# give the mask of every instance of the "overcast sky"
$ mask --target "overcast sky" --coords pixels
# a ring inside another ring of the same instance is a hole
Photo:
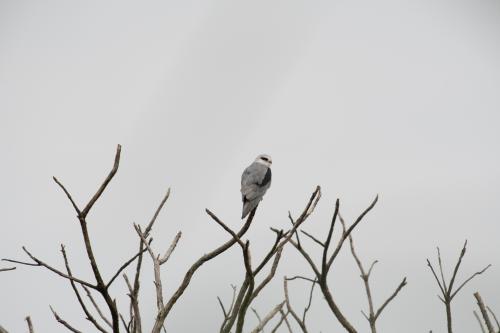
[[[453,303],[455,332],[480,332],[471,310],[476,309],[472,293],[479,290],[486,302],[500,315],[500,249],[498,245],[500,186],[500,2],[496,0],[264,1],[32,1],[0,0],[0,150],[3,162],[0,177],[1,226],[0,257],[23,259],[22,244],[41,258],[63,268],[58,244],[66,244],[75,275],[92,280],[74,211],[50,177],[57,176],[83,206],[111,168],[116,144],[123,144],[121,169],[88,218],[98,261],[107,277],[137,249],[138,240],[131,223],[147,223],[168,186],[173,193],[154,230],[154,249],[163,252],[179,229],[184,234],[170,262],[163,268],[165,293],[169,296],[193,261],[228,238],[203,212],[208,207],[236,230],[241,224],[240,172],[261,152],[273,156],[273,180],[248,235],[256,261],[274,241],[269,226],[286,228],[288,209],[297,217],[316,185],[322,185],[323,198],[304,228],[320,237],[325,233],[337,196],[341,201],[341,212],[350,223],[379,193],[380,201],[354,235],[363,261],[379,260],[372,280],[376,305],[382,302],[405,275],[409,284],[378,320],[380,332],[445,332],[445,313],[425,258],[435,259],[435,247],[440,244],[448,276],[465,239],[470,243],[459,281],[490,263],[494,266],[466,287]],[[84,333],[93,331],[84,318],[67,282],[40,268],[20,267],[0,275],[0,324],[14,333],[27,331],[23,318],[30,313],[38,332],[65,332],[50,314],[49,304]],[[244,274],[240,251],[235,248],[201,268],[165,323],[169,332],[216,332],[222,319],[215,296],[229,300],[232,284],[241,284]],[[361,278],[350,253],[344,249],[330,277],[330,285],[341,309],[361,333],[369,329],[359,310],[367,308]],[[262,315],[283,299],[282,276],[301,274],[313,276],[302,258],[288,247],[275,281],[254,304]],[[341,331],[319,291],[315,296],[309,320],[311,333]],[[141,302],[146,329],[151,329],[155,308],[150,260],[144,267]],[[293,304],[300,310],[307,296],[307,284],[296,282],[290,285]],[[126,309],[125,285],[121,279],[111,291],[122,309]],[[249,313],[248,328],[256,322]],[[306,245],[317,255],[314,242]]]

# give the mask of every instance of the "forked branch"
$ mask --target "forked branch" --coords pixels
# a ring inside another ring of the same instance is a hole
[[[348,229],[343,228],[342,233],[333,252],[329,254],[330,247],[333,237],[334,228],[339,214],[339,200],[337,199],[335,204],[333,216],[331,220],[330,225],[326,239],[324,242],[309,233],[304,233],[311,239],[322,247],[321,265],[318,267],[309,253],[301,246],[296,242],[292,240],[290,242],[299,252],[310,266],[316,277],[321,290],[331,310],[341,325],[350,333],[357,333],[357,331],[344,315],[336,303],[328,285],[327,276],[331,269],[333,263],[341,249],[345,241],[364,218],[368,212],[372,210],[378,200],[378,196],[373,201],[362,213]]]
[[[401,290],[407,283],[405,277],[395,290],[376,311],[373,303],[371,287],[370,282],[370,277],[372,270],[374,266],[378,261],[377,260],[373,261],[367,272],[356,252],[354,244],[353,236],[349,234],[349,238],[351,253],[359,269],[361,274],[360,276],[363,281],[367,298],[368,304],[368,315],[362,311],[362,313],[369,323],[370,327],[372,333],[376,333],[376,322],[378,318],[387,305],[394,299]],[[346,230],[346,226],[344,221],[341,215],[338,215],[343,227],[343,230]]]
[[[437,251],[438,263],[440,271],[440,279],[429,259],[427,259],[427,264],[441,292],[439,299],[444,303],[446,312],[447,324],[447,329],[448,333],[452,333],[452,316],[451,305],[452,301],[459,291],[469,282],[475,277],[485,272],[491,265],[488,265],[481,270],[476,272],[466,279],[460,284],[458,288],[454,289],[456,278],[464,256],[466,252],[467,241],[465,241],[455,266],[449,282],[446,281],[439,247],[437,247]]]

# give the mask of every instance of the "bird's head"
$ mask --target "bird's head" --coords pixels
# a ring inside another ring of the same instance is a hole
[[[265,154],[260,154],[255,160],[256,162],[264,165],[268,167],[270,167],[272,164],[272,160],[270,156]]]

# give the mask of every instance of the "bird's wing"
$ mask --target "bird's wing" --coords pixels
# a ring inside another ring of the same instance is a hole
[[[259,196],[262,197],[270,185],[271,179],[271,173],[270,168],[267,167],[258,163],[254,163],[245,169],[242,175],[241,182],[241,191],[243,199],[249,201],[258,198]]]

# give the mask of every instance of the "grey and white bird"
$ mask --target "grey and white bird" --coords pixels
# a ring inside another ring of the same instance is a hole
[[[271,157],[264,154],[262,154],[257,157],[253,163],[244,170],[241,179],[241,191],[243,204],[242,215],[242,219],[246,217],[252,210],[256,208],[271,184],[271,178],[272,176],[270,167],[272,163]]]

